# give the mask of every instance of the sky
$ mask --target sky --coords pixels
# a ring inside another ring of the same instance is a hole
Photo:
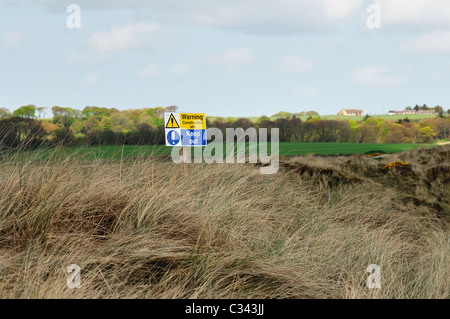
[[[314,110],[323,115],[334,114],[345,108],[363,109],[365,114],[383,114],[417,104],[450,108],[450,1],[444,0],[143,0],[0,0],[0,106],[12,110],[24,105],[33,104],[40,107],[62,106],[82,109],[86,106],[114,107],[120,110],[175,105],[183,112],[195,112],[218,116],[269,116],[280,111],[295,112]],[[73,11],[66,12],[71,3],[80,7],[80,28],[70,28],[75,21]]]

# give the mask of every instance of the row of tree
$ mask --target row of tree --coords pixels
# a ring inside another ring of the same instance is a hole
[[[91,106],[86,107],[82,110],[56,106],[52,108],[53,117],[49,119],[39,119],[43,110],[32,105],[28,105],[18,109],[11,114],[4,109],[0,109],[0,144],[8,146],[17,146],[25,143],[32,146],[44,143],[48,144],[79,145],[118,144],[143,145],[148,144],[162,144],[165,142],[163,112],[176,112],[178,108],[173,106],[120,111],[116,109]],[[444,116],[428,119],[412,121],[407,118],[403,120],[395,121],[366,116],[362,121],[346,120],[328,120],[317,117],[309,117],[306,121],[294,116],[290,118],[281,117],[274,120],[263,115],[255,123],[245,118],[234,119],[217,118],[213,121],[207,120],[207,127],[215,127],[222,130],[225,137],[227,128],[268,128],[279,128],[281,142],[342,142],[365,143],[430,143],[437,139],[450,139],[450,118]]]
[[[293,113],[282,111],[279,112],[271,116],[274,118],[290,118],[301,117],[305,116],[312,117],[319,116],[319,113],[315,111],[309,111],[303,112]]]
[[[431,107],[429,107],[425,104],[421,106],[417,105],[414,108],[410,106],[406,107],[405,110],[413,111],[411,110],[413,110],[417,112],[420,111],[424,110],[427,111],[433,110],[437,113],[443,115],[444,113],[444,109],[442,106],[438,105],[433,108]],[[450,109],[448,109],[446,114],[450,114]]]
[[[310,118],[304,122],[298,118],[280,118],[275,120],[265,117],[261,117],[255,124],[247,119],[239,119],[234,122],[228,122],[223,119],[218,119],[211,123],[212,127],[220,128],[224,133],[228,127],[232,127],[237,128],[241,127],[245,129],[252,127],[259,128],[279,128],[280,141],[285,142],[331,142],[354,143],[387,143],[391,144],[410,143],[430,143],[437,139],[450,139],[450,117],[439,117],[412,121],[407,118],[396,121],[377,118],[367,117],[363,121],[343,120],[327,120],[319,118]]]

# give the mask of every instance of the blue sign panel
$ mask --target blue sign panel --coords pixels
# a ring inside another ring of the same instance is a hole
[[[182,131],[181,129],[181,138],[182,146],[205,146],[207,145],[206,134],[206,130],[187,130],[183,129]]]
[[[172,130],[168,132],[167,136],[167,140],[170,145],[176,145],[178,144],[180,140],[180,136],[178,132],[174,130]]]

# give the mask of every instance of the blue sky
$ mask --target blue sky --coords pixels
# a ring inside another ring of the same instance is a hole
[[[450,0],[440,0],[234,0],[223,1],[207,0],[106,0],[0,0],[0,106],[12,110],[27,104],[50,107],[57,105],[81,109],[89,105],[124,109],[176,105],[184,112],[203,112],[208,115],[229,116],[250,116],[271,115],[281,110],[292,112],[315,110],[322,114],[335,114],[343,108],[362,108],[368,114],[379,114],[417,104],[450,108]],[[67,28],[67,5],[77,3],[81,9],[81,29]],[[368,6],[376,3],[380,7],[381,28],[367,28]]]

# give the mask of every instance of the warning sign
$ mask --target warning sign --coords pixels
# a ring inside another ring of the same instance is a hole
[[[166,146],[207,146],[206,125],[206,119],[205,114],[201,113],[164,113],[164,117],[166,141]]]
[[[204,114],[196,113],[180,113],[181,128],[183,129],[194,130],[205,130],[206,128],[206,119]]]
[[[174,115],[174,113],[171,113],[168,119],[167,121],[166,119],[166,128],[170,128],[175,129],[180,128],[180,127]]]

